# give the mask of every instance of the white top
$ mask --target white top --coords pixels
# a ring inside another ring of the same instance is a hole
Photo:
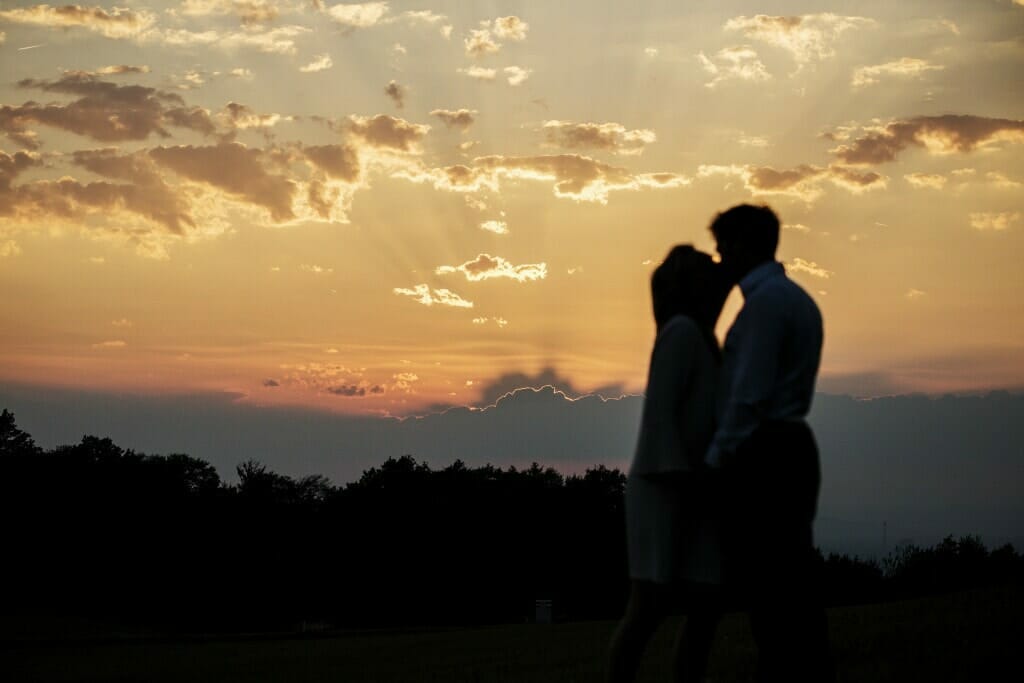
[[[698,465],[706,450],[714,430],[715,396],[717,381],[717,362],[698,325],[689,316],[677,315],[670,319],[657,334],[651,356],[648,380],[635,455],[629,472],[630,476],[689,470]]]
[[[816,304],[802,288],[787,277],[782,263],[772,261],[759,265],[748,273],[739,283],[744,296],[744,304],[728,333],[724,345],[718,405],[718,427],[707,455],[708,464],[715,467],[725,464],[741,443],[752,434],[759,425],[768,420],[801,420],[809,413],[820,361],[823,338],[822,317]]]

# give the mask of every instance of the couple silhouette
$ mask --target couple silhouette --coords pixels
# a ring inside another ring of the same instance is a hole
[[[786,275],[783,265],[775,260],[780,224],[770,207],[741,204],[718,214],[710,224],[720,261],[685,244],[674,247],[652,275],[651,286],[656,333],[636,450],[627,480],[625,506],[631,592],[625,614],[612,639],[607,679],[613,683],[633,680],[647,642],[664,617],[680,602],[688,617],[677,638],[672,669],[674,681],[704,681],[718,620],[726,605],[738,605],[748,612],[758,655],[756,681],[833,681],[834,673],[829,654],[826,619],[817,588],[818,557],[811,533],[821,479],[817,446],[805,419],[811,404],[823,340],[822,316],[812,298]],[[729,292],[738,283],[745,301],[720,350],[713,330]]]

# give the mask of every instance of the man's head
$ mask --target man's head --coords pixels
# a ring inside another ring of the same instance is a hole
[[[780,225],[777,215],[766,205],[756,206],[748,204],[740,204],[716,215],[710,227],[716,241],[717,250],[726,269],[738,280],[755,267],[765,262],[774,260],[779,237]]]

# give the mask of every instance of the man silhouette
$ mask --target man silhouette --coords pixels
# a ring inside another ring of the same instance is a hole
[[[741,288],[745,302],[725,340],[718,406],[718,425],[706,458],[709,467],[720,469],[724,486],[726,554],[730,574],[750,613],[751,626],[758,649],[757,681],[831,681],[833,676],[828,650],[827,624],[818,593],[819,556],[813,545],[812,529],[821,477],[815,437],[804,420],[810,408],[821,352],[823,332],[821,312],[808,294],[786,276],[783,265],[775,260],[780,221],[770,207],[741,204],[717,215],[711,227],[723,265]]]

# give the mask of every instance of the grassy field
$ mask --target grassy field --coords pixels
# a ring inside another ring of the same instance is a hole
[[[96,633],[80,630],[61,643],[39,637],[53,634],[22,621],[17,635],[11,622],[3,624],[0,648],[0,681],[85,681],[150,682],[175,681],[360,682],[435,681],[448,683],[601,681],[607,641],[614,626],[613,622],[586,622],[549,625],[512,625],[443,631],[324,634],[313,637],[242,637],[174,640],[135,634],[97,640]],[[1024,647],[1024,588],[1006,587],[888,604],[832,609],[829,614],[833,647],[842,682],[929,681],[997,682],[1022,680],[1020,653]],[[744,615],[729,615],[720,629],[710,677],[716,683],[749,680],[756,655]],[[665,624],[650,647],[639,681],[668,681],[668,662],[672,631],[680,625],[678,618]]]

